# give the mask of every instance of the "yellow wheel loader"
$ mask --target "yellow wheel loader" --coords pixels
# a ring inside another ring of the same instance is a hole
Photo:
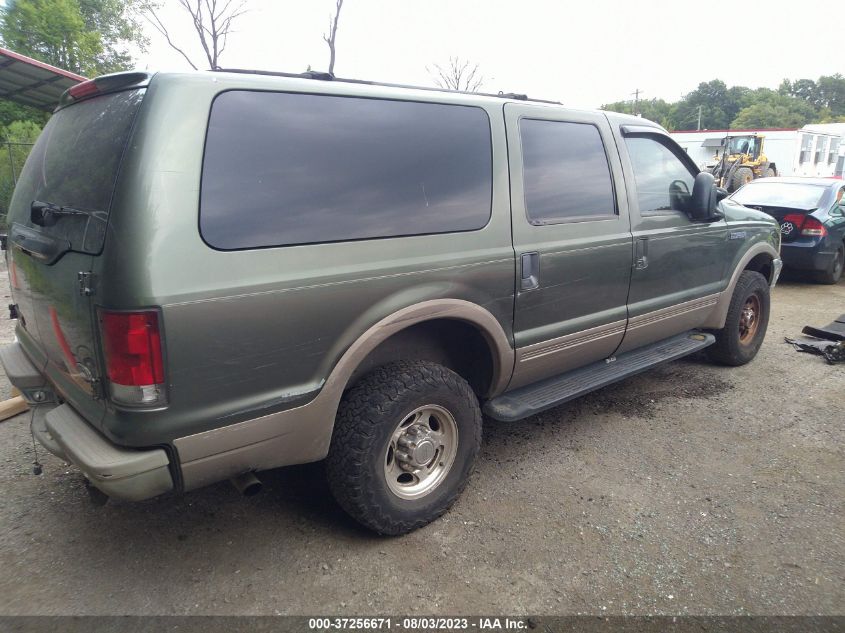
[[[764,136],[755,134],[745,135],[727,135],[723,140],[721,157],[717,149],[715,164],[710,167],[710,171],[716,179],[718,185],[732,193],[753,179],[776,176],[778,171],[775,163],[768,160],[763,150]]]

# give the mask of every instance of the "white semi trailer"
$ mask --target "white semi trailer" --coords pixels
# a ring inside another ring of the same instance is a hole
[[[768,160],[775,165],[778,176],[844,177],[845,173],[845,123],[807,125],[800,129],[760,129],[681,131],[670,134],[703,170],[712,166],[722,154],[727,135],[756,135],[764,138],[764,152]]]

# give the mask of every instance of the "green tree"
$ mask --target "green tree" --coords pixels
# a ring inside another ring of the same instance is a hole
[[[786,79],[780,85],[778,92],[783,95],[796,97],[804,100],[819,110],[825,110],[823,116],[835,118],[845,115],[845,76],[838,74],[827,76],[822,76],[816,81],[808,79],[800,79],[793,81]]]
[[[650,100],[641,100],[636,103],[636,107],[632,101],[623,101],[606,104],[601,106],[602,110],[631,114],[638,114],[647,119],[655,122],[669,129],[669,114],[672,106],[663,99],[652,99]]]
[[[731,129],[756,128],[797,128],[818,119],[818,112],[811,103],[803,99],[782,94],[770,90],[763,92],[762,90],[757,92],[756,98],[739,112],[731,123]]]
[[[0,28],[0,38],[8,48],[61,68],[84,75],[91,76],[127,69],[133,64],[129,47],[134,44],[142,51],[147,42],[140,27],[140,13],[147,4],[147,0],[13,0],[4,8]]]
[[[33,144],[42,130],[42,125],[32,121],[16,121],[0,127],[0,228],[5,228],[7,211],[15,183]]]
[[[102,39],[98,33],[86,29],[77,0],[16,0],[4,10],[0,34],[5,45],[16,51],[61,68],[84,75],[96,73],[97,57],[103,53]]]
[[[131,52],[133,46],[142,52],[146,51],[149,41],[143,31],[143,12],[151,6],[149,0],[78,0],[80,11],[87,30],[99,33],[103,52],[98,56],[96,68],[98,74],[127,70],[133,66],[134,62]]]
[[[819,105],[829,109],[833,117],[840,117],[845,116],[845,76],[838,74],[830,76],[824,76],[820,77],[817,83],[819,95]]]
[[[727,129],[729,125],[741,108],[741,101],[749,89],[742,87],[734,87],[729,89],[723,81],[715,79],[708,82],[703,82],[693,91],[684,96],[680,101],[674,104],[669,115],[669,121],[671,129],[696,129],[701,112],[701,129]]]
[[[13,122],[18,121],[31,121],[43,126],[49,117],[49,113],[41,110],[20,104],[4,99],[0,99],[0,126],[7,126]]]

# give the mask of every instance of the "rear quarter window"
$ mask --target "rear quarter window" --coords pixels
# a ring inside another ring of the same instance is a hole
[[[320,95],[230,90],[219,95],[212,105],[204,155],[200,208],[200,230],[205,241],[214,248],[229,250],[466,231],[482,229],[490,219],[492,188],[492,150],[489,118],[482,108],[468,106]]]

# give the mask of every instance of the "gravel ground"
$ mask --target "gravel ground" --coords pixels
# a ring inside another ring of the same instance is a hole
[[[439,521],[406,537],[374,538],[347,519],[330,498],[318,464],[266,473],[264,493],[245,500],[226,482],[184,496],[98,507],[90,502],[78,472],[41,450],[44,474],[32,475],[33,452],[26,413],[0,425],[0,614],[470,614],[475,613],[598,614],[845,614],[845,452],[843,448],[845,366],[830,366],[818,357],[797,353],[782,340],[806,324],[823,325],[845,311],[845,280],[834,288],[786,280],[775,289],[768,337],[756,361],[742,368],[714,367],[699,357],[675,362],[517,424],[486,421],[483,454],[468,488],[453,509]],[[12,321],[0,321],[0,342],[13,340]],[[10,386],[0,374],[0,395],[7,398]],[[3,270],[0,288],[8,288]]]

